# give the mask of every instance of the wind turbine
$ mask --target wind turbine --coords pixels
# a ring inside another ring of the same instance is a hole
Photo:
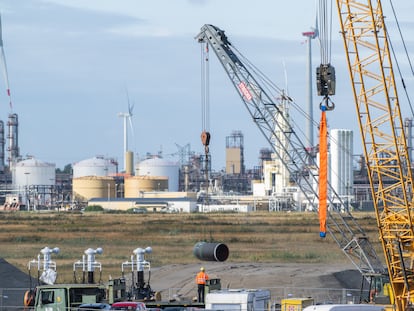
[[[310,151],[313,151],[314,145],[314,134],[313,130],[314,124],[313,114],[312,81],[312,47],[311,40],[316,39],[314,38],[319,38],[319,34],[317,21],[318,17],[316,16],[315,27],[311,27],[311,30],[309,31],[302,32],[302,35],[307,38],[307,54],[308,58],[307,63],[307,95],[308,99],[306,112],[308,116],[306,123],[306,137],[308,145]]]
[[[124,152],[124,172],[126,172],[127,168],[126,166],[127,162],[127,158],[126,160],[128,149],[128,134],[127,123],[129,123],[131,130],[132,135],[134,138],[134,131],[131,116],[132,118],[134,105],[132,104],[131,106],[129,99],[128,90],[127,92],[127,93],[128,112],[122,112],[118,113],[118,116],[123,118],[123,130]]]

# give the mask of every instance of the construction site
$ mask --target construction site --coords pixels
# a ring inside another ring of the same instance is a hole
[[[18,114],[10,110],[6,127],[0,120],[0,199],[4,213],[37,213],[84,212],[94,208],[107,213],[163,214],[248,213],[260,212],[277,213],[312,212],[318,215],[320,240],[331,238],[349,261],[349,266],[309,267],[329,274],[324,281],[340,291],[332,294],[323,289],[318,291],[286,289],[286,283],[276,289],[273,283],[248,283],[256,289],[233,289],[232,279],[223,289],[227,269],[233,274],[239,267],[224,263],[230,254],[227,245],[218,241],[201,241],[194,246],[193,255],[220,277],[202,280],[204,300],[187,297],[195,289],[180,286],[180,291],[169,293],[168,301],[163,300],[147,285],[151,265],[144,256],[152,252],[151,247],[135,249],[130,261],[122,262],[122,277],[98,282],[94,273],[102,268],[94,256],[102,254],[102,248],[85,250],[82,259],[73,264],[74,283],[56,284],[56,265],[51,256],[59,253],[59,249],[45,246],[37,257],[29,261],[28,267],[34,269],[34,284],[24,294],[24,307],[37,311],[81,310],[81,305],[89,303],[89,309],[105,308],[118,302],[145,302],[148,309],[161,310],[167,308],[249,311],[388,310],[402,311],[414,309],[414,269],[413,265],[414,233],[412,210],[413,204],[412,145],[413,111],[399,61],[395,55],[385,16],[396,12],[383,12],[383,1],[338,0],[333,3],[319,0],[315,27],[302,33],[307,45],[307,104],[298,104],[288,90],[279,87],[238,50],[231,32],[211,24],[202,24],[192,43],[200,46],[201,114],[200,152],[194,152],[189,144],[178,146],[174,161],[161,152],[138,157],[128,141],[128,123],[132,125],[133,105],[128,101],[128,112],[117,114],[123,121],[123,167],[115,157],[99,155],[69,164],[62,170],[52,163],[42,161],[31,155],[21,156]],[[243,131],[233,129],[222,143],[225,155],[225,168],[216,171],[211,167],[215,154],[210,150],[213,133],[210,127],[210,96],[212,59],[216,60],[230,84],[230,92],[235,92],[247,112],[246,121],[254,123],[258,135],[268,144],[257,152],[257,166],[246,168],[246,147]],[[338,128],[327,121],[337,108],[336,96],[337,76],[346,74],[335,70],[336,59],[332,53],[332,11],[337,11],[341,39],[353,101],[351,113],[358,122],[358,129]],[[362,211],[375,213],[380,248],[375,246],[353,214]],[[273,278],[296,274],[295,267],[284,266],[273,271],[267,282],[279,282]],[[8,96],[12,107],[2,38],[0,38],[2,63]],[[320,64],[312,66],[312,42],[319,42]],[[354,152],[356,135],[360,136],[362,155]],[[301,277],[302,283],[320,286],[315,279]],[[179,273],[190,273],[195,267],[179,266]],[[404,66],[411,66],[409,55],[405,49]],[[319,102],[316,106],[313,102],[314,88]],[[235,282],[239,288],[245,284],[238,278]],[[223,263],[220,267],[210,266],[210,262]],[[354,291],[359,280],[361,292]],[[353,292],[344,289],[347,281]],[[132,272],[130,278],[123,274],[127,270]],[[83,277],[75,278],[77,269]],[[179,282],[190,283],[190,277]],[[314,118],[314,105],[319,117]],[[403,47],[405,42],[400,32]]]

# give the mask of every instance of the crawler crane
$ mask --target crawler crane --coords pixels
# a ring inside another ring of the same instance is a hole
[[[269,91],[271,83],[264,77],[260,75],[260,71],[249,63],[237,49],[231,44],[223,30],[215,26],[207,24],[202,27],[195,39],[200,43],[209,45],[216,55],[252,118],[273,149],[274,153],[281,160],[288,171],[291,179],[301,190],[308,202],[315,202],[319,195],[313,186],[318,180],[314,169],[317,165],[297,133],[280,107],[284,104],[277,101],[271,96]],[[345,204],[329,184],[330,194],[327,204],[332,207],[327,220],[327,231],[337,243],[344,253],[364,276],[371,274],[381,274],[385,272],[384,268],[365,233],[349,212]],[[280,90],[279,95],[282,101],[286,101],[292,104],[293,100]]]
[[[395,309],[399,311],[413,309],[414,293],[413,244],[414,240],[413,217],[413,183],[411,166],[404,129],[391,58],[389,38],[384,19],[382,5],[380,0],[336,0],[350,76],[365,156],[369,180],[372,194],[379,232],[393,296]]]

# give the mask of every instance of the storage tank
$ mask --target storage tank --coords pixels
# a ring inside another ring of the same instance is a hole
[[[92,158],[84,160],[78,162],[73,164],[73,178],[77,178],[87,176],[114,176],[117,172],[117,162],[113,159],[108,159],[101,156],[97,156]]]
[[[26,159],[16,163],[15,167],[13,171],[13,183],[16,188],[23,188],[29,185],[55,185],[56,173],[55,174],[56,165],[51,163],[47,163],[39,160],[32,157],[33,158]]]
[[[140,192],[162,191],[166,191],[168,188],[168,176],[134,176],[132,177],[126,177],[124,180],[124,198],[135,198],[140,197]]]
[[[73,178],[72,183],[73,193],[74,199],[82,201],[86,201],[92,198],[112,198],[116,197],[116,188],[117,186],[113,177],[97,176],[85,176],[81,177]]]
[[[178,163],[165,160],[161,158],[156,157],[147,159],[139,163],[138,166],[136,176],[164,176],[168,177],[168,190],[173,192],[178,191],[179,183],[179,167]]]
[[[330,137],[331,171],[331,185],[338,195],[343,196],[353,195],[353,168],[352,164],[353,158],[353,134],[352,130],[344,129],[332,129],[330,132]]]

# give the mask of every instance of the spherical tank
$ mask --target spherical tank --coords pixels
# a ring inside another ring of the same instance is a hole
[[[85,176],[83,177],[73,178],[72,183],[73,193],[74,197],[78,200],[88,200],[92,198],[115,198],[116,186],[114,178],[110,177],[94,176]]]
[[[87,176],[109,176],[117,174],[117,166],[116,162],[112,159],[106,159],[100,156],[80,161],[74,164],[73,165],[73,178],[77,178]]]
[[[353,133],[351,130],[343,129],[333,129],[330,131],[331,175],[331,185],[338,195],[348,195],[352,194],[353,180],[353,167],[352,163],[353,159]]]
[[[166,191],[168,188],[168,177],[164,176],[135,176],[131,177],[125,178],[124,183],[124,198],[134,198],[139,197],[140,192],[162,191]]]
[[[56,166],[55,164],[43,162],[34,158],[30,158],[16,163],[13,178],[13,182],[16,187],[24,187],[28,185],[55,185],[56,174],[55,172]]]
[[[135,175],[142,176],[164,176],[168,177],[168,191],[178,191],[179,181],[179,166],[177,163],[164,160],[160,158],[153,158],[142,161],[138,165],[137,174]]]

